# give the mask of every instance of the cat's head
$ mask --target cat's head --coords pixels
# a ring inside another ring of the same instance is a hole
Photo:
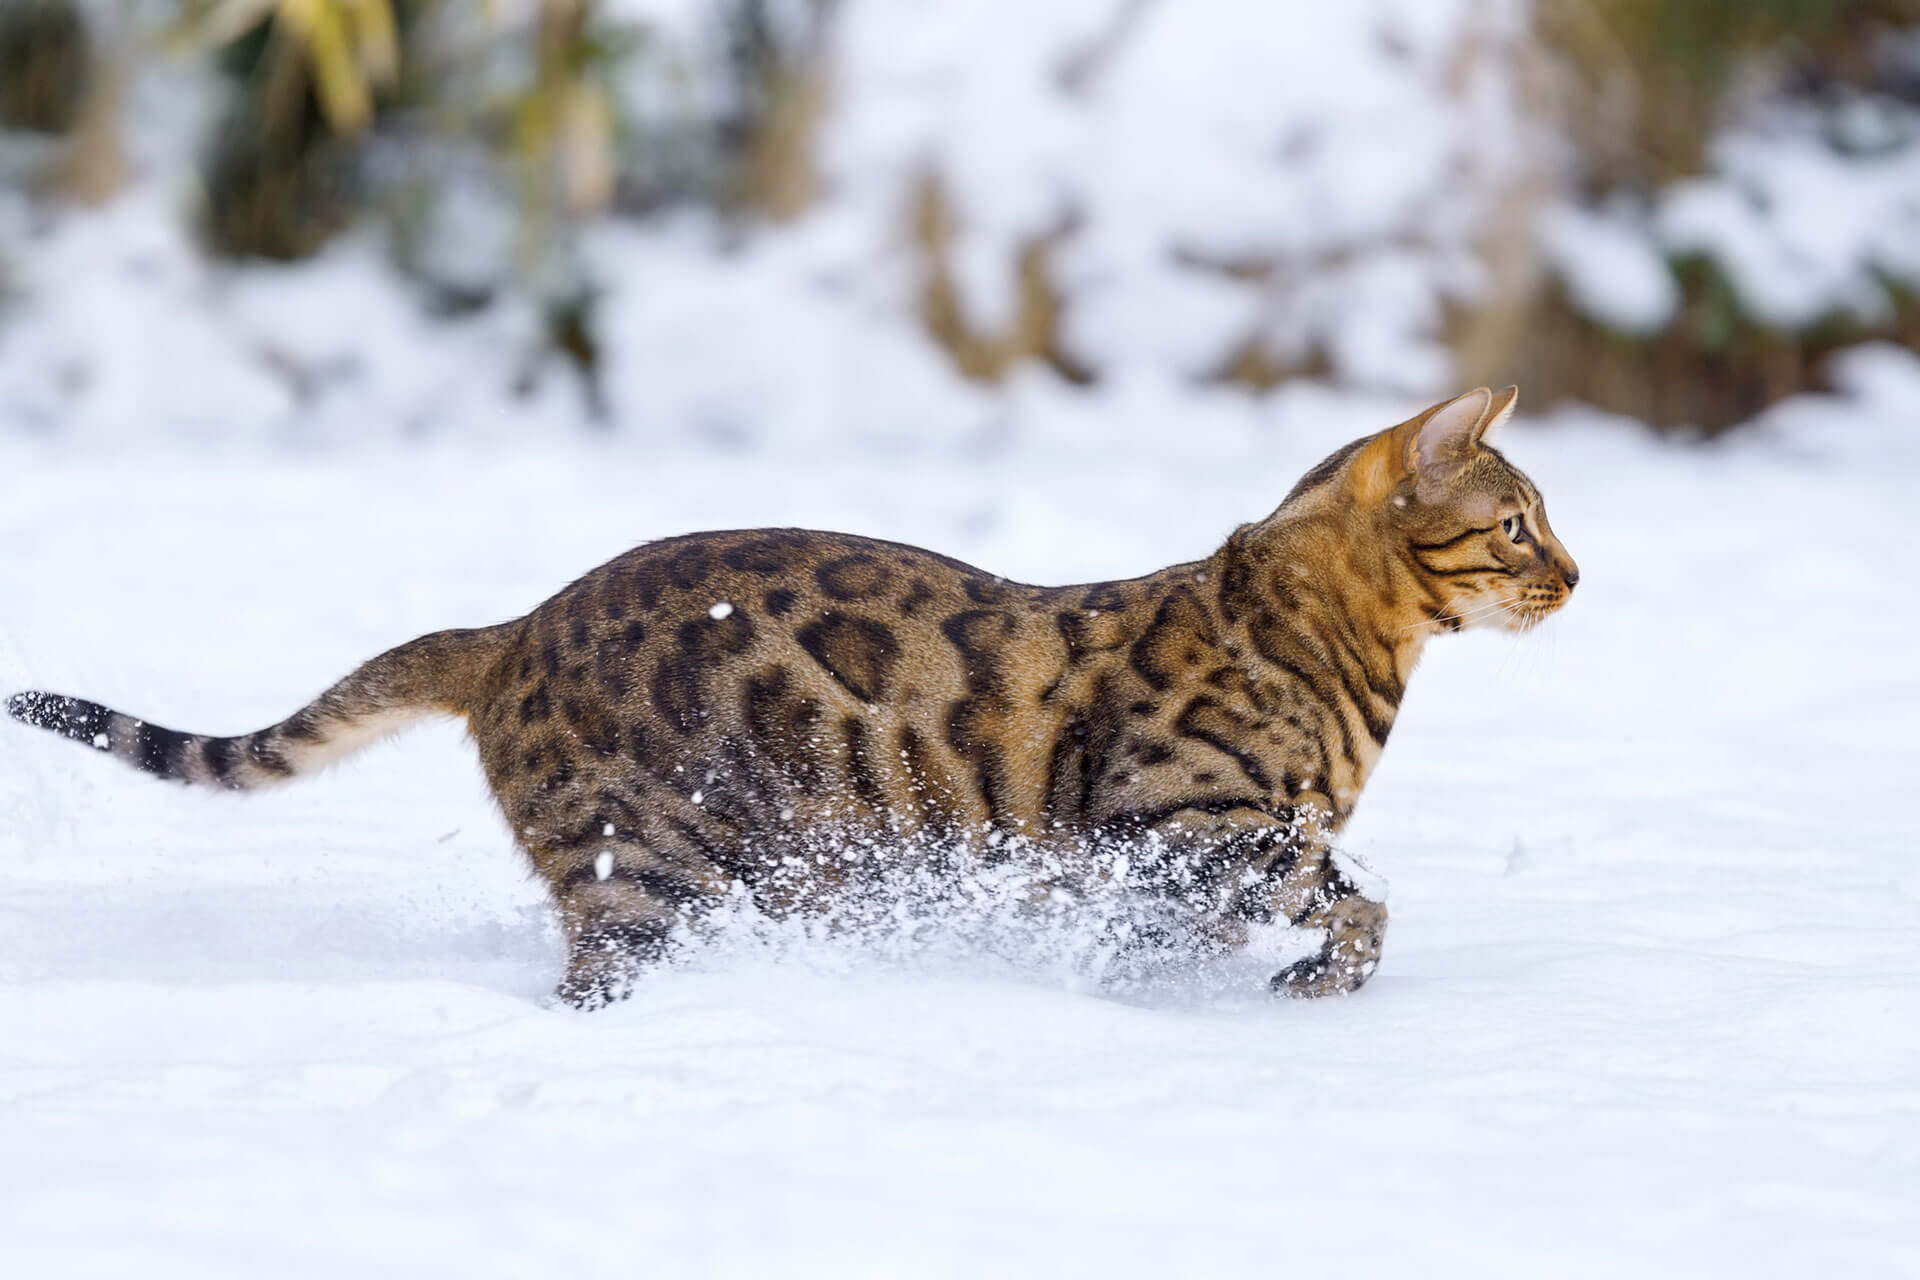
[[[1563,606],[1580,577],[1577,565],[1550,527],[1541,495],[1532,482],[1485,439],[1512,414],[1519,389],[1495,393],[1483,388],[1439,404],[1366,442],[1354,457],[1349,491],[1438,606],[1433,621],[1452,630],[1487,625],[1522,631]]]

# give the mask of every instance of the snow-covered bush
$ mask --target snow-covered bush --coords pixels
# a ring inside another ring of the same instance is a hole
[[[1869,5],[1704,3],[1685,7],[1612,0],[1601,4],[1543,2],[1541,23],[1576,73],[1565,134],[1574,141],[1560,195],[1542,213],[1547,283],[1530,304],[1526,328],[1537,340],[1519,354],[1518,373],[1537,387],[1657,422],[1720,428],[1747,419],[1772,402],[1825,381],[1829,353],[1871,339],[1920,342],[1920,6],[1904,0]],[[1552,25],[1595,12],[1613,20],[1598,42]]]
[[[359,211],[282,241],[300,262],[238,265],[209,256],[200,228],[247,224],[254,207],[205,177],[209,142],[260,87],[157,55],[125,59],[123,191],[90,210],[0,178],[0,425],[110,439],[142,434],[315,440],[415,433],[510,434],[608,424],[639,437],[731,444],[837,436],[942,447],[1039,429],[1036,401],[1226,397],[1303,376],[1412,396],[1466,381],[1522,381],[1533,404],[1569,395],[1659,421],[1724,424],[1819,380],[1824,352],[1863,337],[1914,342],[1920,134],[1897,83],[1915,65],[1913,37],[1871,35],[1872,72],[1822,82],[1780,57],[1780,7],[1711,3],[1680,16],[1636,0],[1358,0],[1336,5],[1249,5],[1229,0],[518,0],[486,6],[392,2],[404,53],[352,140],[351,182],[317,187]],[[1734,24],[1704,71],[1648,66],[1622,109],[1611,63],[1586,80],[1566,19],[1602,14],[1630,70],[1656,45]],[[1837,49],[1856,29],[1811,3],[1787,16]],[[307,84],[307,138],[336,142],[342,130]]]
[[[1543,223],[1552,280],[1534,315],[1541,342],[1526,364],[1535,381],[1580,399],[1655,422],[1723,427],[1748,418],[1769,404],[1825,381],[1824,357],[1840,348],[1876,338],[1920,346],[1920,109],[1882,100],[1869,106],[1884,142],[1869,153],[1849,153],[1835,140],[1831,111],[1803,105],[1776,107],[1725,131],[1709,148],[1707,173],[1673,183],[1643,200],[1623,194],[1597,209],[1557,204]]]

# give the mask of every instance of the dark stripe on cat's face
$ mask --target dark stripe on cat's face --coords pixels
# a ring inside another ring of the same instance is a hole
[[[1476,537],[1487,536],[1500,527],[1497,524],[1470,528],[1454,536],[1435,542],[1410,542],[1411,549],[1417,552],[1431,552],[1449,549]]]

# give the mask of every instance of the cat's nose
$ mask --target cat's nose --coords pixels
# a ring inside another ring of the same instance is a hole
[[[1563,570],[1563,577],[1566,587],[1570,590],[1576,586],[1581,578],[1578,566],[1569,561]]]

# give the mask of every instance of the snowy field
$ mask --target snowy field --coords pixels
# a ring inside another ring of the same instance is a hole
[[[739,940],[652,978],[629,1004],[589,1016],[549,1006],[560,942],[454,727],[422,729],[313,782],[247,800],[171,789],[19,725],[0,725],[0,1230],[15,1277],[1295,1275],[1892,1277],[1920,1275],[1920,684],[1913,486],[1920,365],[1872,352],[1855,363],[1853,399],[1785,405],[1763,429],[1710,448],[1656,443],[1628,423],[1519,424],[1505,443],[1539,483],[1584,579],[1569,609],[1538,635],[1445,638],[1433,645],[1346,843],[1392,883],[1393,920],[1382,972],[1358,997],[1314,1004],[1174,985],[1115,998],[1056,965],[966,960],[966,930],[922,953],[888,938]],[[1022,387],[1016,418],[1047,428],[958,450],[726,452],[582,444],[519,454],[365,446],[345,455],[53,451],[0,439],[0,686],[70,690],[188,729],[238,732],[276,720],[367,655],[419,632],[512,616],[632,542],[696,528],[798,522],[914,541],[1032,581],[1122,576],[1207,552],[1234,522],[1264,514],[1322,452],[1408,408],[1298,389],[1264,403],[1130,391],[1122,404]]]

